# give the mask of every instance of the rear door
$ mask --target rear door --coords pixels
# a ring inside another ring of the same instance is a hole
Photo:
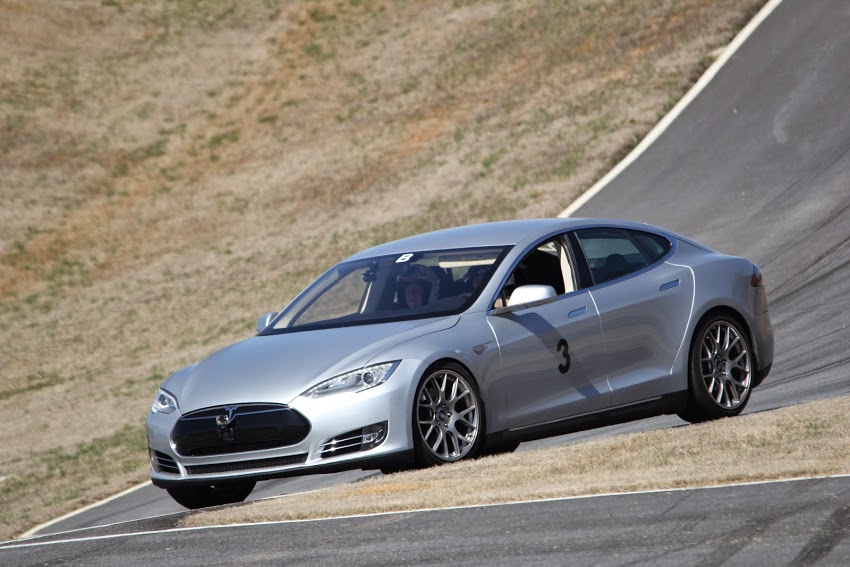
[[[575,231],[575,238],[588,265],[593,284],[590,291],[599,313],[605,345],[606,372],[612,391],[612,406],[618,406],[652,398],[669,393],[671,372],[676,357],[682,347],[693,303],[694,282],[689,267],[670,264],[663,260],[670,255],[673,244],[663,236],[652,233],[616,228],[592,228]]]

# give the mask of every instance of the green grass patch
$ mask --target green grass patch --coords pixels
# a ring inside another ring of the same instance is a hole
[[[30,455],[22,462],[6,464],[0,472],[8,477],[0,486],[0,538],[5,539],[12,536],[17,526],[34,524],[49,519],[48,513],[53,507],[76,501],[80,504],[88,502],[94,497],[104,497],[115,489],[110,487],[110,479],[141,471],[146,468],[146,438],[144,424],[125,425],[111,434],[93,437],[91,441],[78,444],[70,449],[58,448]]]
[[[207,149],[216,149],[226,144],[231,144],[239,141],[239,132],[236,130],[229,130],[224,132],[217,134],[210,138],[206,145]]]
[[[0,390],[0,400],[6,400],[22,394],[35,392],[46,388],[60,384],[65,380],[56,372],[37,372],[27,377],[25,385],[19,387]]]

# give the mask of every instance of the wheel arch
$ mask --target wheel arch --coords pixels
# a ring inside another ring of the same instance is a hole
[[[712,317],[720,315],[725,315],[735,320],[745,334],[755,358],[754,370],[758,368],[759,357],[756,348],[752,331],[744,316],[736,309],[728,305],[716,305],[707,310],[694,324],[690,332],[690,338],[688,342],[688,353],[687,364],[689,369],[693,352],[694,341],[697,340],[697,331],[705,321]]]

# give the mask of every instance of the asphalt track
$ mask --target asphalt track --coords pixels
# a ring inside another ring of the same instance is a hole
[[[129,534],[106,529],[58,543],[45,541],[0,546],[0,561],[5,565],[28,565],[70,562],[76,565],[106,566],[121,565],[223,565],[242,564],[383,566],[452,564],[500,566],[567,565],[625,565],[684,566],[847,565],[850,561],[850,477],[572,499],[301,522],[261,524],[171,531],[164,522],[149,521],[141,533]]]
[[[760,26],[679,118],[634,162],[572,216],[631,218],[684,233],[721,251],[748,256],[758,262],[766,278],[776,338],[775,370],[755,392],[747,412],[757,411],[850,394],[847,364],[850,356],[850,144],[850,3],[845,0],[785,0]],[[151,500],[117,500],[50,528],[67,529],[165,513],[180,509],[164,498],[164,492],[148,487]],[[538,442],[534,446],[571,442],[613,433],[680,425],[678,418],[664,417]],[[501,517],[486,535],[462,543],[479,550],[504,548],[499,535],[529,518],[488,508],[487,514]],[[352,481],[361,473],[343,478],[307,477],[265,485],[259,495],[309,489],[328,483]],[[419,539],[416,530],[393,521],[378,530],[398,541]],[[649,545],[645,554],[621,561],[613,555],[587,555],[615,565],[632,561],[657,563]],[[665,505],[651,495],[637,499],[649,508],[635,511],[630,524],[640,524],[642,515]],[[333,547],[359,546],[357,530],[342,530],[332,541]],[[452,525],[468,528],[468,520],[450,511],[437,514],[448,531]],[[601,521],[595,531],[582,537],[610,543],[610,527]],[[578,528],[564,523],[561,544],[570,547]],[[314,538],[309,528],[293,528],[290,537]],[[846,489],[836,495],[846,507],[848,501]],[[720,558],[705,565],[724,565],[727,560]],[[766,555],[759,564],[777,564]],[[699,564],[699,559],[679,564]],[[850,521],[845,513],[842,526]]]

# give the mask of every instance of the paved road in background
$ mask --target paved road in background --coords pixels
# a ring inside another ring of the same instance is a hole
[[[721,251],[748,256],[760,264],[766,278],[776,336],[775,368],[764,384],[755,390],[748,413],[849,394],[850,327],[850,36],[850,3],[845,0],[785,0],[751,37],[693,103],[645,153],[573,216],[623,217],[659,225],[690,236]],[[607,525],[602,511],[582,523],[589,500],[576,504],[550,503],[538,507],[439,512],[377,520],[321,524],[323,536],[314,527],[242,528],[238,536],[259,546],[273,531],[287,550],[313,550],[307,562],[325,563],[315,541],[327,536],[327,548],[344,550],[345,564],[384,560],[371,549],[391,550],[399,560],[410,559],[404,549],[421,549],[423,563],[438,562],[435,550],[450,553],[452,534],[460,540],[453,545],[480,563],[492,556],[497,564],[503,556],[488,549],[508,551],[511,542],[529,553],[530,563],[564,562],[568,556],[620,564],[632,561],[664,564],[669,543],[643,526],[646,518],[656,518],[660,532],[714,565],[725,563],[724,552],[740,544],[732,526],[745,525],[744,534],[782,545],[768,532],[760,532],[757,520],[748,512],[708,506],[671,523],[658,516],[658,510],[677,509],[671,497],[657,494],[638,497],[610,507]],[[52,529],[68,529],[134,517],[145,517],[179,510],[161,490],[152,488],[90,511]],[[583,440],[617,433],[683,425],[676,417],[663,417],[523,445],[519,450]],[[267,484],[256,496],[352,481],[367,472],[337,477],[306,477]],[[226,537],[220,530],[209,536],[194,532],[179,536],[184,557],[198,559]],[[819,529],[831,530],[836,517],[848,526],[846,490],[835,493],[837,509],[812,519],[810,544],[818,547]],[[170,539],[147,536],[122,546],[132,557],[167,558],[160,552],[149,552]],[[504,535],[526,522],[536,525],[538,515],[552,517],[555,528],[526,533],[519,539]],[[702,539],[698,535],[716,522],[715,511],[728,520],[729,532],[716,531]],[[621,555],[614,543],[619,532],[642,553]],[[95,564],[115,551],[113,543],[106,543],[102,556],[88,546],[85,557]],[[773,492],[755,498],[751,506],[775,506]],[[758,564],[777,564],[766,546]],[[675,564],[699,564],[679,550]],[[235,550],[233,555],[216,555],[216,560],[242,560]],[[429,537],[435,538],[431,552],[421,547]],[[563,551],[546,556],[547,545]],[[346,550],[367,550],[363,557]],[[693,531],[693,539],[678,539]],[[588,548],[595,541],[601,552]]]
[[[636,161],[573,216],[625,216],[678,231],[721,251],[748,256],[760,265],[766,279],[776,342],[775,370],[753,396],[749,411],[850,394],[850,132],[850,1],[785,0],[676,122]]]

